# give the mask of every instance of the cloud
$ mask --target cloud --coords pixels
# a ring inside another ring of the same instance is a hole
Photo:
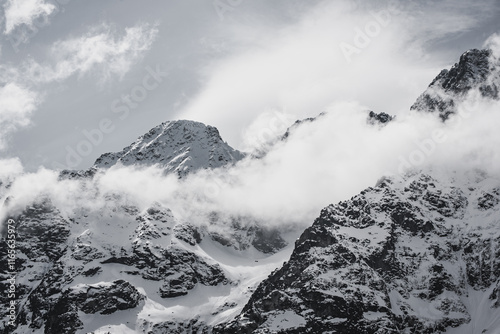
[[[357,101],[377,111],[383,111],[393,114],[404,113],[440,70],[449,64],[449,59],[429,55],[428,49],[443,38],[455,36],[474,27],[483,19],[494,12],[493,1],[485,0],[477,4],[464,1],[427,2],[387,1],[375,1],[357,6],[355,1],[322,2],[304,13],[300,19],[284,26],[277,26],[271,22],[237,22],[227,28],[240,46],[224,58],[213,61],[203,71],[205,85],[187,106],[177,114],[177,118],[195,119],[217,126],[229,141],[239,148],[245,147],[243,130],[262,113],[270,109],[280,109],[302,118],[316,115],[333,102]]]
[[[41,101],[40,95],[35,92],[15,83],[8,83],[1,87],[0,88],[0,127],[2,130],[0,133],[0,150],[5,149],[9,135],[20,128],[26,127],[31,124],[30,117]]]
[[[495,0],[484,0],[475,2],[471,2],[466,0],[451,0],[437,1],[426,0],[409,3],[407,8],[408,12],[405,16],[406,23],[410,29],[405,29],[411,38],[422,47],[425,46],[429,47],[431,42],[435,42],[440,39],[451,38],[453,35],[465,33],[478,25],[484,20],[497,14],[498,12],[498,2]]]
[[[430,135],[433,128],[440,126],[438,120],[422,115],[413,119],[397,120],[382,129],[368,124],[366,107],[355,103],[339,103],[326,108],[328,113],[313,122],[304,122],[295,129],[285,142],[278,142],[264,158],[244,161],[228,171],[220,170],[199,173],[186,180],[182,187],[184,191],[207,195],[207,201],[203,203],[213,210],[217,209],[235,215],[254,216],[271,224],[310,224],[322,208],[329,204],[348,198],[369,186],[373,186],[380,177],[389,171],[396,170],[399,156],[404,156],[413,149],[413,142]],[[191,208],[197,208],[195,203]]]
[[[262,152],[265,151],[285,134],[287,128],[291,126],[294,121],[298,119],[296,116],[281,110],[274,110],[270,109],[260,114],[256,118],[243,132],[243,150],[247,152],[258,151]]]
[[[140,60],[151,47],[158,33],[157,25],[139,24],[125,29],[124,34],[117,33],[115,29],[109,25],[104,24],[90,30],[86,35],[55,42],[50,49],[51,63],[41,63],[31,60],[24,64],[24,70],[29,78],[35,83],[40,84],[65,80],[74,75],[81,77],[91,74],[98,75],[100,84],[114,76],[121,79],[131,68],[133,64]]]
[[[44,170],[19,176],[9,191],[21,207],[43,194],[49,194],[67,210],[89,206],[96,208],[112,196],[134,203],[143,208],[157,201],[172,209],[179,220],[203,224],[207,213],[220,210],[236,216],[253,216],[271,225],[298,224],[308,226],[326,204],[345,199],[374,184],[383,174],[397,174],[413,167],[419,169],[441,168],[447,172],[480,168],[497,177],[500,167],[498,124],[500,119],[498,102],[484,100],[472,93],[449,122],[443,123],[433,114],[409,112],[409,106],[442,68],[440,59],[426,60],[428,43],[473,27],[487,12],[476,8],[468,14],[465,2],[456,2],[459,10],[455,11],[449,1],[441,5],[451,10],[448,16],[462,19],[462,25],[438,25],[435,31],[428,30],[445,18],[430,11],[437,9],[430,4],[426,12],[422,7],[389,6],[381,2],[366,9],[353,9],[349,1],[330,3],[324,2],[306,13],[298,23],[285,27],[261,26],[256,33],[240,25],[237,30],[244,46],[225,58],[211,63],[204,71],[206,86],[187,108],[180,113],[180,117],[200,120],[218,126],[230,143],[239,142],[248,149],[266,146],[292,123],[279,123],[281,118],[314,116],[326,109],[328,114],[315,122],[306,122],[296,128],[286,142],[276,142],[263,158],[245,160],[230,169],[203,170],[180,181],[155,168],[113,168],[99,175],[92,181],[57,181],[57,173]],[[105,24],[82,37],[57,42],[51,50],[54,59],[46,63],[31,62],[26,64],[25,73],[37,84],[62,81],[70,77],[104,73],[103,77],[123,76],[151,45],[157,33],[155,26],[136,25],[121,35]],[[397,118],[385,127],[373,126],[366,123],[367,109],[397,113]],[[357,49],[349,59],[339,46],[345,42]]]
[[[500,102],[484,99],[479,92],[471,92],[466,100],[458,105],[459,112],[444,123],[433,113],[408,112],[399,116],[385,126],[368,125],[366,107],[355,102],[334,104],[325,109],[329,112],[313,122],[304,122],[297,126],[285,141],[277,141],[264,157],[244,160],[232,167],[210,170],[202,170],[181,180],[174,175],[164,176],[162,169],[116,166],[100,173],[92,180],[70,180],[58,181],[56,172],[45,170],[19,175],[7,194],[16,198],[15,210],[19,209],[44,194],[50,196],[63,212],[71,213],[84,207],[96,210],[110,202],[137,205],[142,211],[156,201],[171,209],[178,220],[195,224],[207,224],[207,215],[215,211],[236,217],[250,217],[270,226],[309,226],[325,205],[346,199],[375,184],[384,175],[399,175],[414,170],[455,178],[455,183],[459,186],[461,176],[472,170],[479,169],[500,180],[500,135],[497,129],[500,119]]]
[[[156,37],[158,30],[156,26],[145,24],[138,24],[124,30],[122,35],[108,25],[102,25],[98,28],[94,28],[84,36],[58,41],[51,45],[49,55],[50,59],[49,63],[40,63],[32,59],[21,63],[18,67],[7,64],[0,65],[0,126],[2,130],[0,134],[0,151],[6,148],[9,135],[18,130],[31,124],[30,118],[42,101],[43,91],[47,89],[47,84],[54,82],[59,83],[75,75],[82,76],[95,74],[98,78],[98,83],[101,84],[114,77],[122,78],[144,55],[150,48]]]
[[[458,104],[458,113],[451,118],[443,128],[445,141],[437,146],[433,158],[433,163],[438,166],[455,166],[454,170],[471,170],[475,169],[482,170],[486,172],[493,177],[500,178],[500,153],[497,148],[500,146],[500,134],[495,128],[494,124],[499,124],[500,120],[500,101],[488,99],[483,97],[481,92],[477,90],[471,90],[464,101]],[[498,76],[495,81],[498,82]]]
[[[190,215],[201,216],[200,212],[220,211],[237,216],[250,216],[272,225],[300,224],[306,226],[310,224],[322,208],[329,204],[344,200],[375,184],[384,175],[401,175],[411,170],[430,172],[439,169],[445,176],[462,174],[475,169],[483,170],[491,176],[500,179],[500,156],[498,150],[500,139],[496,124],[500,121],[500,102],[485,100],[472,94],[460,107],[460,113],[447,123],[443,123],[435,114],[410,112],[401,115],[384,127],[368,125],[366,107],[355,103],[341,103],[327,107],[328,113],[314,122],[305,122],[298,126],[285,142],[279,142],[262,158],[243,161],[233,168],[198,172],[178,184],[174,183],[149,182],[152,186],[147,192],[163,201],[176,212],[190,221],[197,221]]]
[[[495,33],[490,36],[487,39],[484,43],[482,47],[490,49],[493,51],[493,56],[497,58],[498,59],[500,59],[500,35],[499,33]]]
[[[44,0],[7,0],[3,5],[5,16],[5,34],[9,34],[14,31],[15,28],[21,25],[26,25],[31,28],[34,26],[34,22],[37,18],[49,16],[56,8],[53,4],[45,2]]]
[[[23,171],[23,167],[19,159],[17,158],[12,158],[8,159],[0,159],[0,182],[4,181],[7,179],[12,179],[16,176],[20,175]]]

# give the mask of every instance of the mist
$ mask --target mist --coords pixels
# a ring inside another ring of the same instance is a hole
[[[326,109],[327,113],[310,122],[304,122],[294,126],[286,140],[279,136],[267,146],[267,153],[259,158],[251,157],[239,162],[235,165],[212,170],[202,170],[179,180],[174,174],[165,176],[162,170],[154,166],[146,168],[115,166],[99,173],[91,180],[59,180],[57,172],[41,168],[37,173],[19,174],[19,163],[10,161],[12,174],[18,175],[5,194],[15,199],[14,206],[9,206],[10,211],[19,211],[43,196],[48,196],[61,211],[68,215],[82,207],[94,210],[106,205],[111,198],[123,204],[137,205],[142,210],[157,202],[171,209],[178,220],[195,224],[206,224],[208,215],[213,211],[236,217],[250,217],[268,226],[298,225],[303,227],[308,226],[326,205],[347,199],[365,188],[375,185],[382,176],[399,177],[410,171],[429,171],[437,168],[445,174],[462,173],[476,169],[482,170],[492,177],[500,178],[500,135],[497,129],[500,119],[500,102],[482,98],[479,92],[472,92],[458,107],[459,112],[443,123],[436,114],[412,112],[401,114],[385,125],[368,123],[367,107],[355,102],[334,103]],[[262,130],[267,129],[261,119]]]
[[[198,120],[218,127],[224,137],[238,149],[246,149],[245,130],[261,114],[273,108],[292,115],[297,119],[312,117],[325,110],[334,102],[355,101],[377,112],[385,112],[393,115],[404,114],[435,76],[444,68],[451,66],[465,49],[451,55],[433,50],[439,43],[470,30],[495,11],[496,5],[491,1],[484,1],[475,7],[464,1],[427,2],[375,1],[368,4],[356,1],[323,1],[304,11],[298,20],[283,26],[277,26],[271,22],[256,19],[250,23],[236,20],[230,24],[227,31],[232,32],[233,41],[239,45],[226,55],[206,64],[202,72],[204,87],[187,105],[176,113],[175,118]]]

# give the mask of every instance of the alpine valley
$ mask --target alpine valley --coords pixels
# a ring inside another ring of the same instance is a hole
[[[235,214],[210,205],[207,211],[198,210],[215,190],[197,187],[186,201],[193,206],[181,210],[157,199],[138,183],[133,199],[120,190],[129,173],[157,173],[168,181],[179,182],[214,170],[229,175],[232,169],[253,159],[264,159],[267,153],[243,153],[229,146],[214,127],[193,121],[181,120],[162,123],[119,152],[103,154],[88,170],[59,172],[50,182],[72,196],[61,198],[53,192],[40,192],[36,182],[16,177],[0,181],[1,219],[15,221],[15,290],[16,316],[13,326],[8,307],[0,307],[0,333],[44,333],[48,334],[101,333],[187,334],[192,333],[330,333],[371,334],[401,333],[500,334],[500,180],[480,169],[449,171],[434,167],[409,168],[403,173],[384,177],[356,195],[325,207],[314,220],[303,224],[267,221],[257,214]],[[461,104],[473,93],[484,99],[495,102],[499,99],[500,79],[500,61],[492,50],[470,50],[463,54],[451,69],[441,71],[408,112],[427,114],[445,125],[459,116]],[[8,290],[12,289],[7,222],[2,227],[0,249],[1,305],[10,305]],[[299,129],[328,119],[321,114],[290,125],[272,145],[286,146]],[[365,123],[383,133],[396,118],[385,113],[366,112]],[[32,196],[19,197],[15,190],[21,187],[32,189]],[[186,195],[173,192],[172,198]]]

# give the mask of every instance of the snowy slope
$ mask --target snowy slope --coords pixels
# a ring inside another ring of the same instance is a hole
[[[232,148],[221,138],[217,129],[211,126],[207,126],[202,123],[184,120],[165,122],[152,129],[120,152],[104,154],[95,161],[94,168],[108,168],[118,163],[126,166],[133,165],[144,166],[159,165],[168,173],[177,173],[180,177],[202,168],[214,168],[237,162],[243,158],[244,154]]]
[[[351,199],[325,208],[315,222],[300,237],[288,262],[259,285],[240,315],[232,322],[217,327],[216,333],[265,333],[274,331],[278,333],[434,333],[447,330],[451,333],[500,333],[500,250],[497,246],[500,242],[500,181],[478,174],[446,176],[433,171],[434,177],[420,173],[401,178],[382,180],[378,186],[367,189]]]
[[[206,326],[223,321],[239,312],[255,287],[290,254],[292,241],[298,236],[300,230],[278,231],[251,217],[233,217],[222,212],[207,212],[204,225],[193,225],[174,215],[166,205],[154,202],[145,207],[140,207],[118,192],[101,194],[103,199],[97,206],[84,200],[71,211],[57,207],[49,196],[44,195],[26,207],[18,206],[16,199],[6,201],[0,209],[1,217],[11,217],[17,222],[18,260],[16,264],[17,276],[18,328],[11,328],[0,325],[0,332],[17,333],[75,333],[123,331],[151,333],[171,331],[170,327],[183,328]],[[99,180],[114,164],[140,166],[158,165],[168,173],[176,173],[180,178],[197,170],[231,165],[244,157],[242,153],[231,148],[221,139],[216,128],[192,121],[163,122],[121,152],[105,154],[88,171],[63,171],[58,179],[80,189],[76,193],[100,194]],[[0,288],[8,288],[6,262],[2,261],[0,268],[2,279]],[[4,239],[0,244],[0,256],[6,257],[7,245]],[[1,309],[0,318],[6,319],[7,309]],[[0,299],[7,304],[7,295],[1,295]],[[75,194],[75,204],[79,200]]]
[[[292,242],[298,234],[292,231],[290,235],[269,233],[256,223],[238,222],[246,226],[225,225],[227,235],[233,235],[235,241],[221,243],[221,236],[208,226],[195,226],[178,221],[169,209],[156,202],[142,210],[118,196],[111,196],[101,208],[80,208],[65,217],[46,197],[17,214],[9,205],[4,207],[18,223],[17,283],[19,311],[17,328],[6,328],[8,333],[84,333],[114,330],[119,333],[126,329],[138,333],[174,333],[177,327],[181,333],[190,332],[186,328],[210,326],[231,318],[239,313],[255,287],[290,255]],[[3,294],[0,298],[5,303],[8,297]],[[4,320],[7,312],[4,308],[1,313]],[[0,252],[5,253],[5,242]],[[1,288],[8,285],[2,280]]]
[[[156,202],[145,208],[138,208],[119,196],[111,195],[101,208],[81,208],[63,215],[46,197],[12,217],[19,223],[18,284],[20,311],[16,333],[210,333],[264,333],[269,330],[284,333],[323,333],[327,332],[366,333],[434,333],[446,330],[450,333],[493,333],[500,328],[500,269],[498,245],[500,241],[500,181],[478,173],[448,175],[430,171],[393,179],[385,179],[351,199],[325,208],[319,217],[293,245],[297,233],[291,230],[289,234],[256,233],[261,227],[240,216],[228,225],[213,213],[206,226],[195,226],[179,221],[169,209]],[[216,227],[222,223],[227,232],[222,236]]]

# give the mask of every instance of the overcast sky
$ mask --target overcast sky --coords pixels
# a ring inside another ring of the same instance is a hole
[[[270,113],[279,113],[285,120],[315,116],[333,104],[352,101],[374,110],[397,114],[404,113],[440,70],[456,62],[461,53],[471,48],[479,48],[489,36],[500,31],[500,0],[466,1],[344,1],[184,0],[180,1],[86,0],[4,0],[1,7],[0,94],[0,158],[19,157],[26,170],[66,166],[76,169],[88,168],[100,154],[111,151],[118,151],[161,122],[174,119],[193,119],[216,126],[225,140],[234,148],[245,149],[251,142],[251,136]],[[79,158],[67,159],[75,151]]]

